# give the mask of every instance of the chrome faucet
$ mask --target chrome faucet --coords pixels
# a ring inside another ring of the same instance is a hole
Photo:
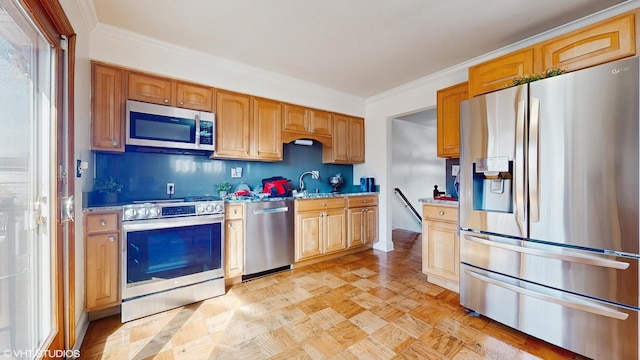
[[[313,171],[311,171],[303,172],[300,177],[299,180],[300,188],[300,192],[304,192],[305,190],[305,186],[303,181],[303,177],[308,174],[311,174],[313,180],[314,179],[319,179],[319,171],[317,170]]]

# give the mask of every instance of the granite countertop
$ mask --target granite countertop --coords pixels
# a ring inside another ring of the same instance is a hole
[[[459,206],[459,202],[456,200],[442,200],[431,198],[421,198],[417,201],[424,203],[434,204],[443,205],[455,206]]]
[[[230,203],[261,202],[275,201],[288,200],[301,200],[323,198],[341,197],[352,196],[375,195],[379,194],[376,192],[352,192],[350,193],[310,193],[304,196],[278,197],[266,197],[262,198],[248,197],[241,197],[234,199],[231,197],[226,198],[224,203]]]

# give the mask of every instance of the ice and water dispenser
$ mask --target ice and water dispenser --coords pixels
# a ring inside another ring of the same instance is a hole
[[[514,192],[512,184],[513,178],[513,161],[506,157],[496,157],[478,158],[473,164],[473,210],[502,212],[513,213],[513,200]]]

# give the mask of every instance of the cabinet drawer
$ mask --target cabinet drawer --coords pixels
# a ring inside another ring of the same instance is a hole
[[[93,233],[110,232],[119,231],[119,218],[118,213],[114,212],[110,212],[106,213],[90,214],[86,215],[86,233],[88,234]]]
[[[426,220],[457,222],[458,220],[458,208],[456,207],[437,206],[424,204],[423,209],[423,218]]]
[[[225,217],[227,220],[238,219],[242,219],[243,217],[243,205],[241,204],[230,204],[226,205],[225,213]]]
[[[309,211],[326,209],[345,208],[346,206],[346,202],[344,197],[338,197],[334,198],[308,199],[300,200],[296,200],[295,202],[296,212],[305,211]]]
[[[366,196],[350,196],[346,197],[347,201],[347,207],[351,208],[354,207],[373,206],[378,205],[378,196],[374,195],[368,195]]]

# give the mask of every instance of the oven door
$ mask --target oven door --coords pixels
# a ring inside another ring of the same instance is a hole
[[[123,300],[168,290],[209,280],[223,277],[223,215],[197,216],[124,222],[122,241],[122,296]]]

